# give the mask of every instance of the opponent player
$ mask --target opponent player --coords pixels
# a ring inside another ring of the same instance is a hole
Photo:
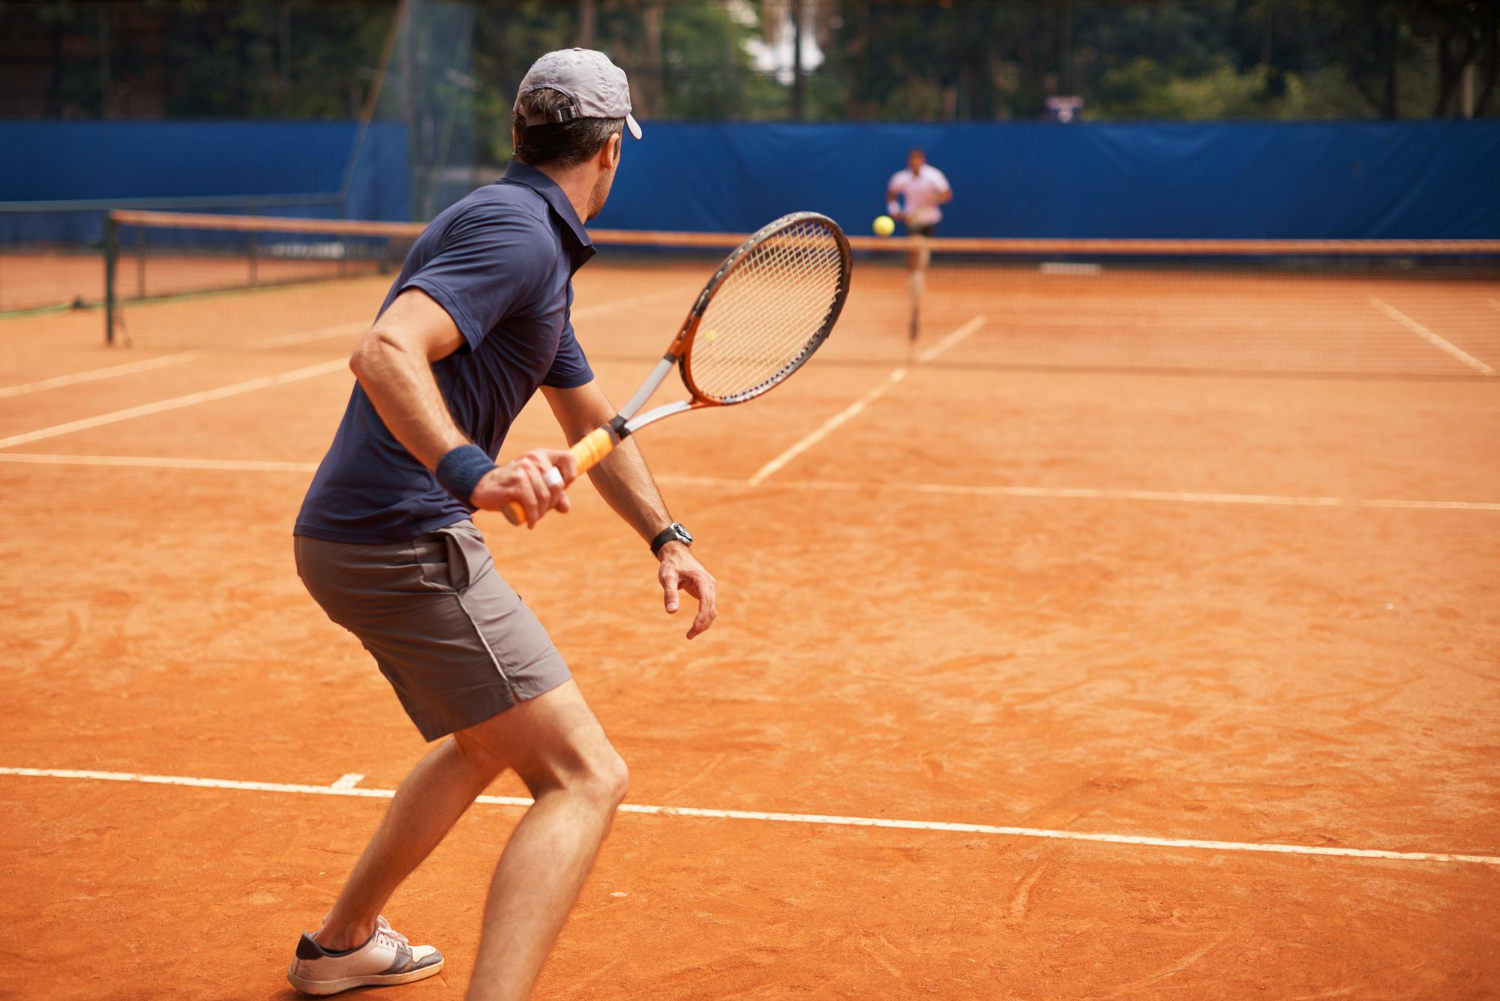
[[[924,241],[933,236],[942,217],[941,205],[951,202],[953,196],[948,180],[940,170],[927,163],[924,151],[913,149],[908,152],[907,167],[892,176],[887,187],[888,213],[894,219],[905,222],[909,233],[918,239],[921,246],[908,254],[911,307],[909,338],[915,342],[919,329],[919,310],[926,269],[930,261],[930,249]]]
[[[624,73],[599,52],[574,49],[547,54],[534,64],[519,87],[513,120],[515,159],[500,182],[477,190],[437,217],[415,242],[377,320],[350,360],[359,383],[296,521],[298,574],[330,618],[352,631],[372,654],[424,739],[447,738],[408,774],[320,929],[302,936],[287,977],[296,988],[313,994],[416,981],[438,973],[444,959],[432,945],[411,946],[379,913],[390,896],[503,768],[513,768],[535,799],[505,847],[491,884],[468,998],[472,1001],[526,998],[626,793],[627,772],[540,623],[498,574],[470,513],[519,503],[532,527],[549,511],[570,509],[564,490],[543,480],[554,466],[568,483],[578,472],[567,450],[539,450],[497,466],[493,461],[515,416],[539,387],[568,438],[574,442],[615,414],[595,381],[569,321],[572,273],[594,254],[583,223],[602,209],[620,160],[624,129],[639,139]],[[596,489],[652,547],[668,613],[677,611],[679,588],[699,598],[689,640],[708,628],[716,616],[715,581],[688,550],[693,539],[669,514],[631,437],[590,474]]]

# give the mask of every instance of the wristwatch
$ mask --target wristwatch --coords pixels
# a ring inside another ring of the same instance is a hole
[[[658,556],[662,547],[670,542],[676,541],[691,547],[693,541],[693,537],[684,526],[674,521],[651,541],[650,546],[653,556]]]

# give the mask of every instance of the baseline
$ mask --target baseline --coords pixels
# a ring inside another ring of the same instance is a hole
[[[1083,832],[1010,826],[829,815],[674,807],[625,803],[618,808],[621,813],[661,816],[928,831],[1087,842],[1144,847],[1265,853],[1386,860],[1408,862],[1469,863],[1500,867],[1500,856],[1444,852],[1403,852],[1386,850],[1289,844],[1162,838],[1157,836]],[[129,783],[307,795],[391,799],[396,790],[358,787],[358,773],[349,773],[327,785],[294,784],[89,770],[0,767],[0,776]],[[476,803],[527,808],[534,802],[530,798],[481,795]]]

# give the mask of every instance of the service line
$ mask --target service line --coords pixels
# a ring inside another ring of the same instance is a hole
[[[821,480],[779,480],[774,485],[777,490],[865,493],[892,491],[919,495],[1076,500],[1106,500],[1252,506],[1500,512],[1500,502],[1250,494],[1238,493],[1186,492],[1107,488],[1057,487]],[[0,463],[304,474],[316,471],[318,462],[167,457],[15,453],[0,452]],[[754,480],[662,473],[654,477],[664,484],[720,490],[748,489],[761,485]]]
[[[878,818],[649,805],[626,803],[618,808],[621,813],[630,814],[812,825],[877,828],[1100,843],[1137,847],[1263,853],[1384,860],[1404,862],[1463,863],[1500,866],[1500,856],[1446,852],[1411,852],[1361,848],[1169,838],[1146,835],[1085,832],[997,825]],[[0,767],[0,776],[125,783],[306,795],[390,799],[396,790],[361,787],[355,784],[362,776],[352,772],[327,785],[294,784],[88,770]],[[482,795],[475,801],[482,804],[524,808],[533,805],[528,798]]]

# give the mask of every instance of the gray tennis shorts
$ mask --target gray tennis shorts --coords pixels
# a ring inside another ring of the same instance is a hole
[[[346,544],[302,536],[295,537],[296,567],[306,587],[331,620],[352,632],[373,656],[423,737],[430,741],[482,722],[523,701],[543,694],[570,679],[570,671],[537,618],[496,572],[491,554],[473,522],[463,521],[405,543],[370,545]]]

